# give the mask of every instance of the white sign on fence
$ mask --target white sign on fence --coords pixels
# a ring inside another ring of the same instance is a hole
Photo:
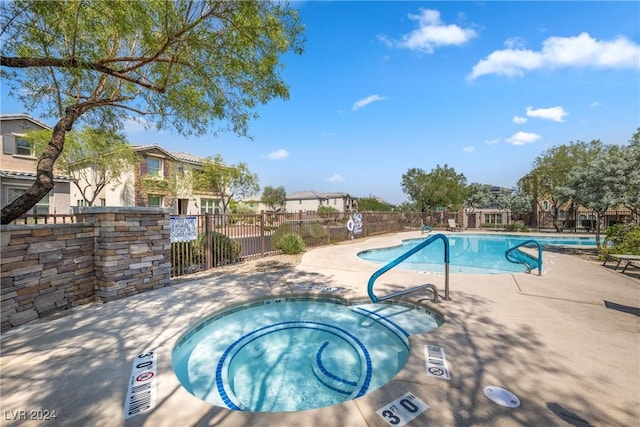
[[[172,243],[177,242],[183,242],[196,240],[198,233],[197,218],[194,216],[188,216],[186,217],[171,217],[170,222],[170,240]]]
[[[392,402],[379,409],[376,413],[383,418],[388,425],[396,427],[401,427],[421,414],[429,408],[430,406],[409,392],[403,395]]]

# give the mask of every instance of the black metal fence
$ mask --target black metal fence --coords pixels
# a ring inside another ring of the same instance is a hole
[[[620,223],[627,223],[631,222],[640,223],[640,219],[636,213],[635,215],[629,210],[607,210],[604,215],[598,216],[595,211],[580,210],[569,213],[560,211],[555,219],[552,212],[544,211],[540,211],[535,218],[535,224],[530,224],[531,227],[541,231],[583,232],[589,233],[595,231],[599,220],[600,223],[600,231],[605,232],[608,227]]]
[[[14,224],[61,224],[76,223],[76,216],[73,214],[25,214],[11,222]]]
[[[381,213],[361,213],[361,229],[348,222],[354,218],[346,214],[288,213],[234,214],[218,214],[189,216],[197,225],[197,231],[194,239],[182,242],[172,242],[172,278],[235,263],[247,259],[281,253],[275,246],[275,240],[279,234],[293,232],[301,237],[306,247],[315,247],[368,236],[421,229],[422,215],[415,213],[403,213],[399,212]],[[172,216],[172,218],[187,218],[184,216]]]

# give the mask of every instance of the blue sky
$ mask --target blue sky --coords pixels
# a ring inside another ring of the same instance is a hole
[[[379,196],[394,204],[408,200],[401,188],[402,175],[414,166],[428,171],[445,163],[472,182],[512,187],[529,171],[535,158],[549,148],[573,141],[599,139],[606,143],[626,144],[640,125],[640,2],[400,2],[330,2],[310,1],[294,3],[306,28],[305,55],[285,55],[283,75],[290,87],[290,100],[275,100],[257,110],[261,118],[249,124],[253,141],[226,134],[186,140],[173,132],[148,132],[131,122],[126,125],[127,135],[132,144],[157,143],[170,151],[185,151],[204,157],[220,154],[228,164],[244,161],[259,176],[261,186],[284,186],[287,192],[310,190],[322,192],[342,191],[358,197]],[[2,113],[17,113],[25,110],[8,97],[2,88]]]

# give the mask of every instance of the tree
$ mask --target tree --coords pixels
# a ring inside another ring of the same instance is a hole
[[[218,192],[221,196],[223,208],[223,213],[227,213],[230,201],[237,199],[243,199],[260,191],[258,176],[250,171],[246,163],[242,162],[235,165],[225,165],[221,156],[217,154],[213,159],[209,157],[204,162],[202,166],[202,170],[196,171],[194,178],[196,189],[214,192]]]
[[[334,215],[339,213],[338,209],[332,206],[324,206],[322,205],[317,208],[316,213],[320,214],[320,216],[326,218]]]
[[[72,131],[67,134],[65,148],[58,160],[56,166],[60,172],[73,178],[74,183],[87,205],[92,206],[101,191],[108,185],[118,183],[121,176],[132,168],[137,162],[136,154],[123,135],[109,131],[98,130],[85,127],[80,132]],[[33,144],[35,152],[42,152],[51,138],[51,131],[44,130],[29,132],[24,138]]]
[[[514,220],[520,220],[527,215],[532,212],[533,208],[532,204],[533,200],[531,196],[518,187],[514,191],[508,194],[503,194],[499,196],[499,203],[506,208],[510,210],[511,216]]]
[[[418,209],[416,203],[414,202],[405,201],[398,206],[398,210],[402,212],[414,212],[418,211]]]
[[[603,148],[599,156],[586,164],[575,167],[569,174],[566,192],[579,204],[594,211],[596,215],[596,242],[600,249],[600,221],[606,210],[616,207],[621,203],[623,196],[620,186],[625,180],[625,164],[622,160],[622,151],[620,147],[614,145]]]
[[[1,3],[0,21],[2,42],[0,54],[1,77],[10,85],[10,94],[18,98],[28,110],[43,108],[43,116],[56,119],[51,139],[38,159],[36,180],[25,193],[3,208],[1,222],[5,225],[29,210],[54,187],[53,166],[64,149],[65,135],[80,120],[95,128],[110,131],[120,130],[130,114],[159,129],[173,127],[182,135],[200,135],[230,130],[248,138],[248,121],[256,116],[255,107],[274,98],[288,99],[288,88],[280,76],[280,57],[289,51],[302,54],[303,30],[296,11],[283,2],[252,0],[239,1],[181,0],[154,2],[134,0],[70,0],[62,2],[46,2],[34,0],[16,0]]]
[[[423,214],[423,220],[426,220],[426,215],[434,215],[438,208],[448,208],[455,211],[459,209],[462,205],[467,196],[467,192],[466,179],[463,174],[456,173],[454,169],[445,164],[442,168],[439,164],[427,174],[421,168],[410,168],[402,177],[402,189],[417,206]]]
[[[491,186],[486,184],[482,184],[474,182],[467,187],[467,196],[463,203],[463,210],[467,216],[473,213],[478,208],[484,208],[492,201],[493,197],[490,191]]]
[[[394,206],[377,197],[371,196],[366,197],[358,198],[358,210],[362,212],[370,211],[379,212],[388,212],[394,210]]]
[[[560,209],[568,203],[570,212],[574,209],[574,204],[570,195],[565,191],[567,187],[569,174],[574,167],[586,164],[591,159],[595,158],[602,149],[602,144],[598,139],[587,143],[579,141],[551,148],[536,158],[533,164],[533,170],[519,181],[518,185],[535,200],[542,211],[542,200],[550,201],[550,207],[554,228],[559,232],[563,230],[563,223],[559,219]]]
[[[628,145],[624,148],[620,159],[623,163],[625,179],[623,181],[624,185],[622,199],[623,204],[632,211],[632,218],[637,218],[640,211],[640,127],[633,136]]]
[[[285,187],[281,186],[275,188],[271,186],[266,186],[263,190],[261,201],[271,208],[271,211],[278,212],[283,209],[285,205],[286,193]]]

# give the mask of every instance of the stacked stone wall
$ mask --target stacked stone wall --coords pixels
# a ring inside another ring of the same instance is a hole
[[[77,209],[77,224],[6,225],[1,227],[1,304],[0,317],[3,330],[79,305],[95,301],[106,302],[170,284],[170,239],[169,210],[157,208],[123,208],[92,207]]]

